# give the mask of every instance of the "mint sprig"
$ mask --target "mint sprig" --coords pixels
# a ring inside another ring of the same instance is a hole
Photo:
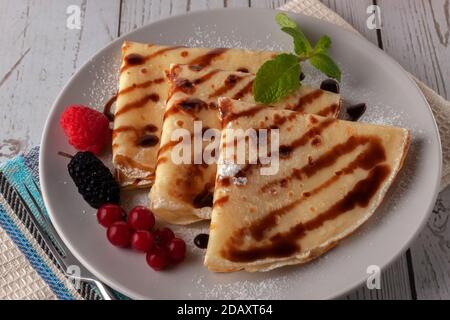
[[[268,61],[260,67],[257,73],[253,87],[253,93],[255,97],[258,97],[257,101],[263,103],[268,104],[274,102],[273,97],[283,97],[288,95],[299,88],[299,80],[301,69],[298,56],[294,54],[279,54],[272,60]]]
[[[326,35],[322,35],[316,44],[314,51],[316,53],[320,53],[320,52],[324,53],[328,53],[328,50],[331,46],[332,42],[330,38]]]
[[[323,52],[319,52],[311,56],[309,60],[311,64],[312,65],[319,70],[328,76],[337,80],[340,81],[341,76],[341,72],[338,66],[332,59],[330,56]]]
[[[296,28],[285,27],[281,28],[281,30],[286,33],[292,36],[294,43],[294,50],[296,54],[300,56],[305,55],[309,55],[312,49],[312,47],[309,41],[300,29]]]
[[[328,52],[333,41],[326,35],[322,35],[314,47],[299,27],[295,21],[283,13],[278,13],[275,18],[282,31],[288,34],[293,38],[294,50],[295,54],[279,54],[273,59],[263,64],[258,71],[253,86],[253,93],[256,101],[262,103],[268,104],[276,102],[284,98],[299,88],[300,84],[301,62],[309,60],[312,65],[323,73],[330,77],[340,81],[341,77],[341,72],[338,66],[330,56]]]

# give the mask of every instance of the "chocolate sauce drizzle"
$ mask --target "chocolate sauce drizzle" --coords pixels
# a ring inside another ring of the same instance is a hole
[[[165,81],[164,78],[157,78],[157,79],[146,81],[138,84],[134,84],[128,87],[121,90],[118,94],[119,96],[122,95],[126,94],[137,89],[145,89],[153,85],[154,84],[160,84],[164,82]]]
[[[170,51],[175,50],[182,48],[184,48],[184,46],[174,46],[172,47],[166,47],[146,56],[144,56],[134,53],[132,53],[124,57],[124,61],[125,63],[123,67],[121,68],[120,73],[122,73],[126,70],[134,66],[137,66],[142,65],[146,63],[150,60],[154,58],[159,55],[161,55]]]
[[[216,105],[213,103],[206,103],[205,101],[195,98],[186,98],[174,103],[174,104],[170,109],[165,112],[164,116],[164,120],[170,116],[181,112],[185,114],[189,115],[194,118],[196,118],[196,114],[202,110],[207,109],[216,109]]]
[[[224,82],[223,86],[220,87],[211,94],[209,95],[209,99],[217,97],[222,96],[235,87],[239,82],[245,78],[245,77],[232,74],[228,76]]]
[[[197,195],[195,197],[192,202],[194,207],[195,208],[212,207],[213,205],[213,192],[210,190],[211,188],[210,184],[207,183],[202,191]]]
[[[173,72],[170,76],[175,85],[175,87],[172,93],[171,94],[175,93],[176,92],[181,91],[187,94],[193,94],[195,91],[195,86],[196,86],[205,82],[212,78],[213,76],[217,74],[220,70],[216,69],[212,70],[199,78],[192,80],[187,79],[183,78],[178,78],[178,76],[174,73]]]
[[[267,107],[263,105],[256,105],[246,110],[240,112],[234,113],[231,112],[231,107],[228,103],[229,100],[224,100],[226,101],[222,103],[221,108],[222,126],[225,127],[229,122],[233,121],[242,117],[251,117],[258,113],[262,111]]]
[[[201,56],[194,59],[189,63],[191,70],[195,71],[199,71],[206,67],[210,65],[212,61],[224,53],[229,50],[226,48],[218,48],[212,50],[206,54]]]
[[[242,98],[251,93],[252,93],[253,83],[253,81],[251,81],[242,89],[233,96],[233,99],[236,100],[242,99]]]
[[[137,145],[145,148],[150,147],[152,147],[158,145],[159,141],[159,139],[156,135],[152,134],[146,134],[138,138]]]
[[[270,257],[274,258],[287,257],[300,250],[299,240],[309,232],[321,227],[325,221],[332,220],[357,207],[367,207],[391,171],[390,167],[383,163],[386,159],[385,150],[379,138],[374,136],[352,136],[347,141],[337,145],[330,150],[302,168],[294,169],[290,175],[276,180],[263,186],[260,191],[265,192],[276,186],[286,187],[291,180],[295,179],[299,180],[313,176],[320,171],[333,165],[343,156],[352,152],[360,146],[364,146],[364,150],[350,163],[316,188],[302,193],[298,199],[280,208],[271,211],[262,218],[252,223],[251,227],[238,230],[228,241],[221,255],[233,262],[249,262]],[[277,225],[278,220],[308,198],[329,187],[344,175],[352,174],[358,168],[370,171],[367,177],[356,184],[344,197],[309,221],[297,224],[288,230],[271,236],[268,244],[264,242],[248,248],[242,248],[243,236],[248,235],[258,242],[268,237],[267,233]],[[307,133],[289,145],[295,148],[305,144],[309,140],[314,138],[311,134]],[[323,122],[318,125],[324,129]],[[310,130],[317,132],[317,127]]]
[[[121,107],[119,111],[118,109],[115,114],[115,118],[130,111],[131,110],[137,109],[145,107],[147,103],[151,101],[154,102],[158,102],[160,97],[156,94],[149,94],[136,101],[134,101]]]
[[[159,139],[154,133],[158,131],[158,127],[152,124],[148,124],[141,129],[139,129],[133,126],[122,126],[117,128],[113,130],[112,136],[113,140],[114,140],[118,133],[127,132],[133,132],[135,135],[135,141],[136,145],[146,148],[155,146],[159,144]],[[113,146],[114,148],[114,143]]]
[[[315,90],[299,98],[299,99],[297,103],[292,109],[292,110],[297,111],[302,111],[306,105],[310,104],[315,100],[322,96],[323,95],[323,91],[321,90]]]
[[[110,122],[113,122],[114,120],[114,114],[111,110],[113,105],[117,100],[118,96],[118,94],[115,94],[108,100],[103,109],[103,114],[107,117]]]

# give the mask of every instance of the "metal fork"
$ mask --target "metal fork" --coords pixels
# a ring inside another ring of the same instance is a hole
[[[28,186],[24,184],[25,189],[37,210],[41,223],[37,218],[17,189],[15,190],[21,200],[23,205],[28,212],[30,218],[37,229],[43,240],[51,252],[57,263],[64,273],[66,277],[82,282],[93,284],[98,290],[104,300],[119,300],[113,290],[99,280],[77,260],[66,246],[59,236],[56,230],[45,214],[43,210],[33,195]],[[79,267],[79,276],[69,272],[69,268],[73,266]],[[33,180],[34,186],[39,193],[41,193],[40,189]]]

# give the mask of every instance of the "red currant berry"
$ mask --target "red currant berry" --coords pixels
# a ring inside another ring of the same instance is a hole
[[[171,262],[175,263],[179,263],[183,261],[185,259],[186,253],[186,246],[185,242],[181,239],[177,238],[173,238],[169,243],[167,247],[168,248],[168,252]]]
[[[122,221],[120,221],[113,223],[107,230],[107,237],[111,244],[112,244],[119,247],[125,247],[129,246],[131,238],[132,231],[128,224]]]
[[[156,244],[162,247],[164,247],[168,245],[171,240],[175,238],[175,236],[173,232],[170,228],[165,227],[156,230],[153,235],[154,235],[155,240]]]
[[[166,250],[160,247],[156,246],[155,246],[147,253],[146,258],[148,265],[157,271],[163,270],[169,266],[170,260],[169,256]]]
[[[153,235],[148,231],[144,230],[137,230],[131,237],[131,247],[136,250],[139,251],[143,252],[147,252],[153,247],[154,241]]]
[[[128,216],[128,225],[135,230],[150,230],[154,227],[155,223],[155,218],[153,214],[148,208],[141,206],[137,206],[131,210]]]
[[[118,221],[122,221],[125,215],[125,213],[123,209],[119,206],[115,204],[104,204],[98,209],[97,214],[97,219],[100,225],[101,225],[107,228],[113,224],[113,223]]]

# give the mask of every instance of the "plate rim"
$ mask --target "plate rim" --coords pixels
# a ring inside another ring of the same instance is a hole
[[[59,92],[49,110],[43,129],[41,137],[39,155],[39,176],[43,200],[52,223],[64,243],[74,255],[81,264],[103,282],[107,284],[114,289],[134,299],[153,299],[141,295],[119,284],[113,279],[105,277],[99,272],[87,261],[83,257],[72,245],[61,230],[52,213],[50,201],[47,190],[47,184],[44,177],[44,161],[42,161],[45,157],[44,151],[46,147],[48,139],[50,123],[57,107],[68,89],[71,83],[81,72],[86,70],[90,65],[91,61],[100,56],[111,47],[115,46],[118,42],[122,42],[131,37],[140,30],[162,22],[166,23],[184,16],[191,16],[220,13],[225,11],[232,15],[234,11],[246,11],[252,14],[257,11],[274,13],[279,12],[284,12],[297,18],[306,19],[313,19],[320,23],[339,28],[343,32],[352,37],[356,36],[365,41],[374,49],[381,51],[383,55],[398,67],[399,71],[405,75],[408,80],[420,95],[423,103],[427,106],[427,111],[430,115],[433,122],[433,127],[434,135],[437,139],[437,146],[440,151],[438,155],[438,175],[434,187],[432,200],[428,206],[427,211],[423,219],[408,241],[406,241],[399,251],[387,260],[380,270],[384,270],[397,260],[399,256],[405,252],[409,246],[417,237],[428,221],[440,190],[440,178],[442,175],[442,147],[440,135],[436,120],[429,104],[417,83],[413,80],[413,76],[404,69],[401,64],[390,56],[383,50],[378,47],[361,35],[350,31],[342,27],[321,19],[310,16],[300,13],[296,13],[277,9],[263,8],[218,8],[214,9],[207,9],[178,14],[151,22],[142,26],[123,35],[112,41],[97,51],[84,63],[80,66],[68,80]],[[358,281],[354,281],[346,286],[339,289],[337,293],[333,293],[323,297],[323,299],[333,299],[341,297],[364,283],[364,279]]]

